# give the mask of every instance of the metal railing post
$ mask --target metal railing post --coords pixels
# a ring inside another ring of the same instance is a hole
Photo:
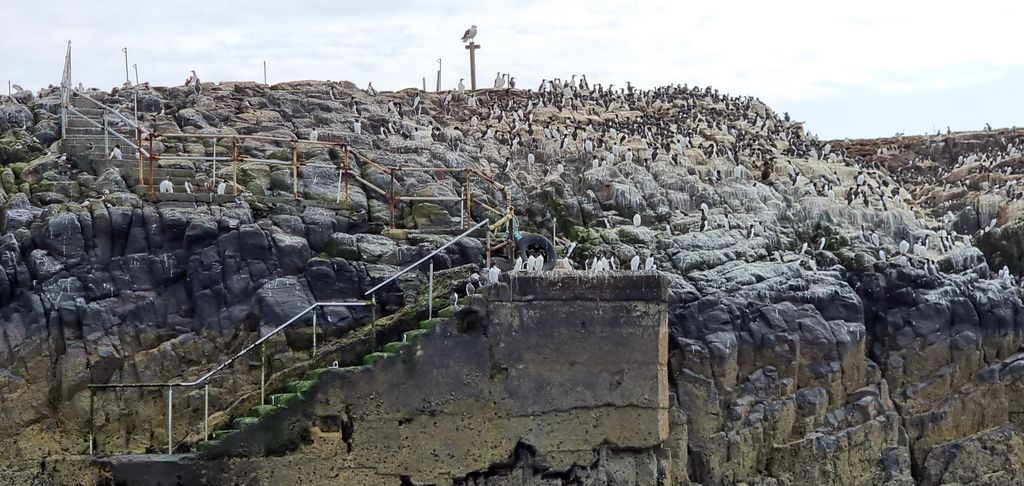
[[[297,142],[292,142],[292,164],[293,186],[293,197],[298,199],[298,169],[299,165],[298,160],[298,146]]]
[[[212,173],[213,181],[211,187],[215,193],[217,182],[217,138],[213,138],[213,146],[212,150],[213,158],[213,168]]]
[[[433,304],[433,291],[434,269],[434,265],[432,259],[429,264],[428,279],[428,320],[433,318],[432,310]]]
[[[472,203],[471,174],[467,174],[465,194],[466,202],[466,215],[468,220],[472,221],[472,209],[471,205]]]
[[[209,384],[205,384],[204,387],[204,441],[209,441]]]
[[[237,175],[237,165],[239,158],[239,154],[237,144],[237,140],[232,140],[232,159],[233,191],[235,196],[239,195],[238,194]]]
[[[154,146],[154,135],[151,133],[149,136],[149,193],[152,195],[155,191],[154,172],[155,156],[153,148]]]
[[[95,429],[95,420],[94,416],[95,408],[95,390],[90,387],[89,418],[89,428],[88,451],[89,455],[94,455]]]
[[[345,145],[343,154],[344,174],[344,192],[345,196],[344,201],[345,207],[348,208],[350,204],[349,191],[349,169],[349,150],[348,145]]]
[[[394,168],[389,169],[390,175],[390,223],[393,229],[398,227],[395,221],[395,172]]]
[[[173,454],[173,434],[172,430],[173,424],[173,386],[168,386],[167,416],[168,454]]]
[[[317,351],[317,316],[316,309],[313,310],[312,329],[312,357],[315,358]]]
[[[266,404],[265,400],[266,394],[265,395],[266,377],[266,345],[261,343],[261,380],[260,384],[261,400],[260,405],[265,405]]]
[[[142,132],[140,127],[136,127],[135,131],[136,135],[137,146],[136,150],[136,154],[138,161],[138,172],[137,185],[144,182],[144,163],[142,145]]]
[[[108,123],[106,118],[104,115],[103,120],[104,144],[104,157],[105,159],[110,152],[109,143],[109,132]]]

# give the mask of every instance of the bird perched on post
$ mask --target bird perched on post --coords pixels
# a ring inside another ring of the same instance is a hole
[[[477,34],[477,26],[473,25],[468,29],[467,29],[461,39],[463,43],[472,42]]]

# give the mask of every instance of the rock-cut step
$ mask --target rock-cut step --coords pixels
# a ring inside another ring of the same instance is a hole
[[[244,429],[259,422],[259,418],[253,417],[246,416],[240,417],[234,419],[231,424],[232,428],[238,430]]]
[[[390,357],[394,356],[394,353],[386,352],[376,352],[365,355],[362,361],[365,366],[371,366],[380,361]]]

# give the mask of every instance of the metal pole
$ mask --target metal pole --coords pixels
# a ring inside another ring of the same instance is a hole
[[[130,85],[130,79],[128,66],[128,62],[127,47],[125,47],[121,50],[124,52],[125,63],[126,85]]]
[[[132,64],[136,80],[135,86],[136,85],[137,86],[140,84],[139,81],[137,64],[135,63]]]
[[[348,208],[350,203],[349,198],[349,149],[347,145],[345,145],[343,154],[344,174],[345,207]]]
[[[266,372],[266,349],[265,344],[261,344],[261,381],[260,385],[261,397],[261,405],[266,404],[265,399]]]
[[[292,158],[293,180],[293,197],[298,198],[298,155],[297,142],[292,142]]]
[[[263,62],[264,83],[266,85],[268,85],[267,78],[267,64],[265,60]]]
[[[141,148],[142,149],[143,146],[141,130],[137,125],[136,129],[137,147],[137,156],[139,164],[139,168],[137,181],[144,184],[144,161]]]
[[[150,194],[154,194],[154,168],[155,156],[154,147],[153,134],[150,134],[149,139],[149,165],[150,185],[149,190]]]
[[[556,245],[557,225],[557,218],[553,218],[552,225],[552,243],[554,247]]]
[[[485,268],[490,268],[491,264],[491,235],[489,227],[486,232],[485,251],[486,249],[485,256]]]
[[[433,318],[432,310],[433,298],[433,276],[434,272],[433,269],[434,265],[432,259],[429,264],[428,279],[428,320]]]
[[[314,309],[313,312],[312,326],[313,330],[312,339],[312,357],[315,358],[317,353],[317,316],[316,309]]]
[[[422,88],[424,92],[426,92],[426,88],[425,77],[422,77]]]
[[[467,173],[466,186],[465,190],[466,208],[466,216],[468,221],[472,221],[472,209],[471,205],[472,203],[471,180],[471,174]]]
[[[167,416],[168,454],[173,454],[173,435],[172,431],[173,421],[173,386],[168,386]]]
[[[94,417],[95,405],[95,393],[94,389],[90,388],[89,417],[89,428],[88,451],[89,455],[94,455],[95,430],[95,421]]]
[[[209,441],[209,384],[205,384],[204,387],[204,441]]]
[[[395,220],[395,180],[394,167],[389,170],[390,174],[390,221],[392,228],[397,228]]]
[[[237,173],[237,164],[239,157],[238,153],[237,140],[232,139],[232,161],[233,183],[233,189],[234,195],[238,196]]]
[[[438,64],[438,68],[436,82],[436,92],[440,92],[441,90],[441,75],[442,65],[442,61],[440,58],[437,60]]]
[[[104,158],[105,160],[110,153],[109,144],[109,131],[107,119],[104,116],[103,120],[104,138]]]
[[[212,176],[213,178],[212,187],[215,193],[216,190],[217,182],[216,156],[217,146],[217,140],[215,137],[213,140],[213,146],[212,150],[213,158],[213,169]]]

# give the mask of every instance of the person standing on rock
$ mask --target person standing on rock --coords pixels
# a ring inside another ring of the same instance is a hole
[[[110,160],[123,160],[123,154],[119,144],[116,144],[106,159]]]

